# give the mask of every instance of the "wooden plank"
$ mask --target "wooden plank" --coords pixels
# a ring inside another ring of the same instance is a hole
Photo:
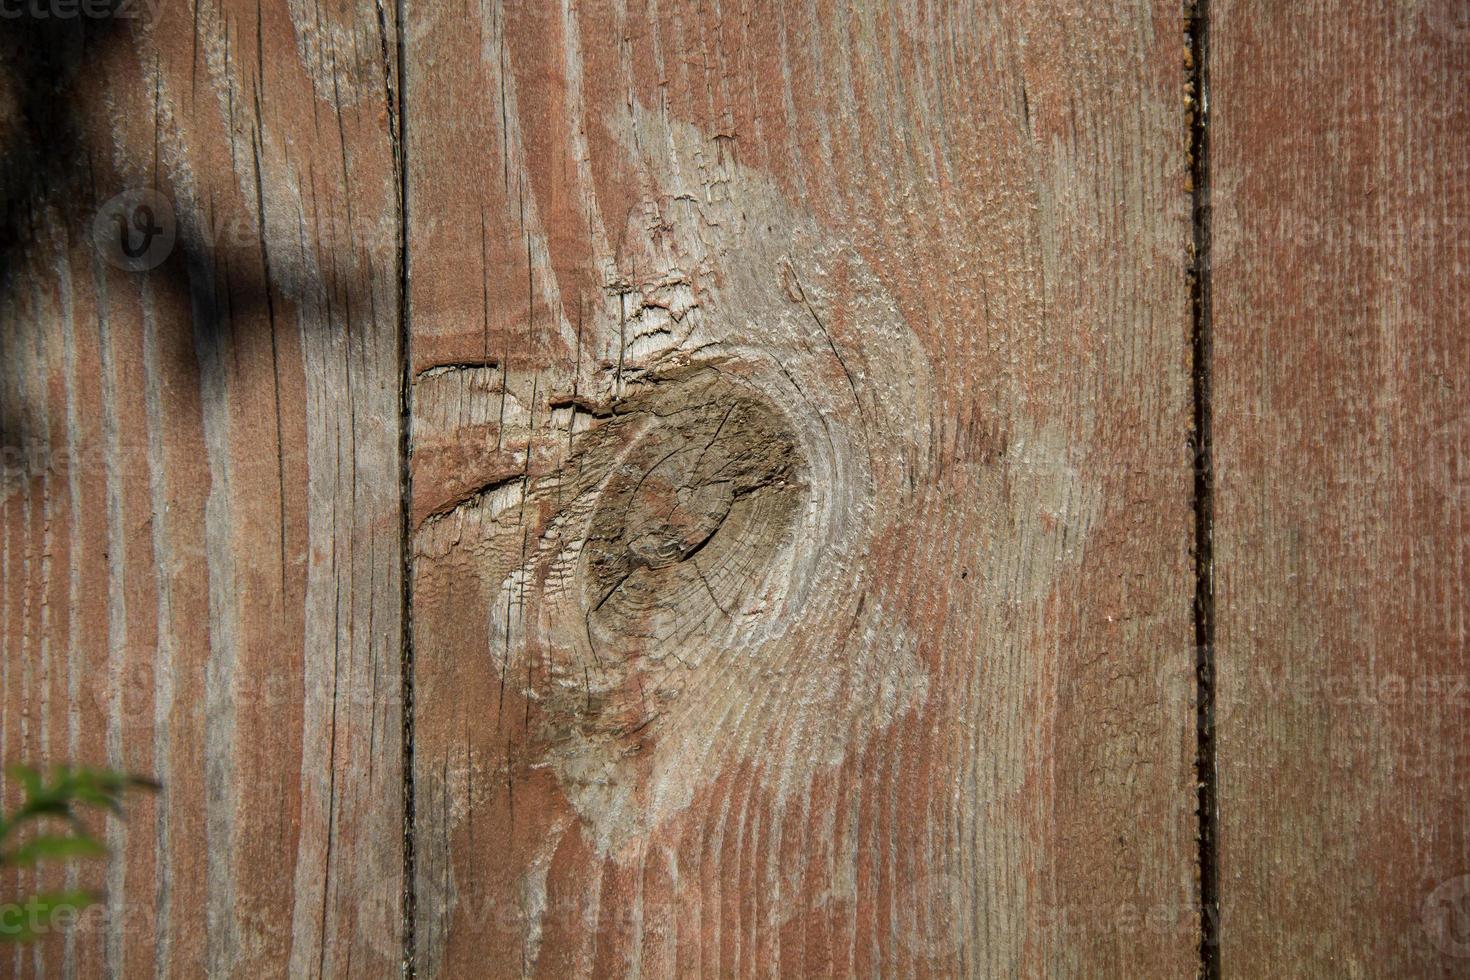
[[[400,227],[386,54],[397,41],[375,4],[203,3],[142,9],[142,19],[7,19],[3,41],[6,232],[0,314],[4,443],[35,450],[24,465],[7,469],[1,542],[0,756],[6,761],[99,763],[157,776],[165,788],[107,827],[113,860],[70,878],[107,891],[106,904],[67,933],[4,955],[7,976],[388,976],[399,971],[402,874],[400,413],[397,242]],[[177,222],[177,242],[149,272],[120,269],[91,241],[94,217],[110,197],[130,188],[154,189]],[[65,877],[9,877],[6,894],[65,881]]]
[[[416,963],[419,976],[1191,975],[1198,966],[1194,766],[1188,254],[1184,30],[1179,3],[650,3],[407,3],[405,66],[411,321]]]
[[[1464,902],[1470,891],[1470,723],[1466,679],[1466,481],[1470,290],[1465,274],[1470,223],[1470,156],[1466,155],[1470,36],[1463,3],[1216,1],[1213,22],[1213,287],[1218,703],[1222,968],[1237,976],[1448,976],[1465,970]]]

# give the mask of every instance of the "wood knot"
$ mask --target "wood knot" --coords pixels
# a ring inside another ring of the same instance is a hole
[[[616,459],[598,493],[582,549],[579,574],[587,637],[597,657],[661,661],[666,655],[686,664],[701,660],[700,647],[733,640],[728,631],[741,619],[773,604],[779,584],[768,577],[788,543],[805,493],[803,458],[784,418],[757,390],[716,370],[701,369],[683,377],[658,379],[619,409],[619,416],[642,418],[630,439],[608,431],[605,439],[621,444]]]

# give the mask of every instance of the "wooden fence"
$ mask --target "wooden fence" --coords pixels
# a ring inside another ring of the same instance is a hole
[[[0,425],[0,758],[97,764],[154,776],[163,786],[102,827],[110,859],[7,873],[14,896],[71,885],[104,890],[104,903],[34,944],[0,950],[0,974],[19,977],[1438,976],[1470,969],[1470,576],[1466,572],[1470,341],[1470,13],[1460,0],[1103,0],[830,0],[262,1],[16,0],[0,19]]]

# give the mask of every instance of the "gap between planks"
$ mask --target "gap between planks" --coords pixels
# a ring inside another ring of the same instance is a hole
[[[1209,63],[1210,0],[1187,0],[1189,43],[1187,73],[1192,229],[1192,254],[1189,265],[1191,324],[1193,423],[1195,595],[1194,609],[1197,691],[1196,707],[1200,915],[1200,976],[1205,980],[1220,980],[1218,825],[1218,799],[1215,732],[1215,603],[1213,573],[1214,476],[1212,451],[1211,322],[1211,233],[1209,151],[1210,98]]]
[[[401,522],[401,586],[401,764],[403,881],[401,895],[401,977],[411,980],[416,976],[416,887],[414,745],[414,658],[412,620],[412,481],[410,461],[412,393],[411,326],[409,296],[408,193],[406,105],[405,1],[393,0],[394,50],[389,53],[384,0],[376,0],[393,157],[397,175],[398,235],[396,257],[400,371],[399,470]]]

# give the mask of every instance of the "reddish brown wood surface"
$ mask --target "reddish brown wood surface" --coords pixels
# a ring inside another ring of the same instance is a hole
[[[1470,881],[1470,699],[1466,662],[1466,475],[1470,299],[1466,230],[1470,225],[1470,102],[1470,24],[1464,4],[1446,0],[1410,4],[1217,0],[1212,6],[1215,420],[1218,713],[1222,965],[1226,976],[1452,976],[1467,970]]]
[[[1458,4],[1212,2],[1208,362],[1192,364],[1186,34],[1174,4],[433,2],[386,6],[206,3],[143,8],[144,19],[8,19],[0,36],[0,451],[0,759],[99,763],[158,776],[165,788],[105,827],[109,862],[0,875],[6,895],[77,884],[106,890],[102,909],[32,947],[0,950],[0,976],[359,976],[507,976],[1190,975],[1200,965],[1194,707],[1192,369],[1211,396],[1219,797],[1220,956],[1225,975],[1453,975],[1470,959],[1464,610],[1465,244],[1470,26]],[[92,240],[92,222],[113,194],[152,187],[178,220],[178,244],[152,271],[117,269]],[[404,519],[412,568],[412,660],[404,661]],[[410,424],[412,497],[401,497],[403,425]],[[416,686],[408,719],[398,685],[406,665]]]
[[[106,902],[66,935],[3,951],[4,976],[392,976],[401,960],[400,565],[396,239],[398,211],[383,51],[395,45],[373,4],[325,7],[171,2],[137,20],[53,17],[4,21],[0,123],[7,221],[0,309],[0,396],[7,456],[0,537],[0,754],[6,762],[106,764],[159,778],[160,795],[132,800],[127,819],[106,825],[112,861],[78,870],[7,875],[6,898],[72,881],[106,890]],[[91,241],[93,217],[108,198],[129,188],[156,188],[178,217],[178,243],[160,267],[137,274],[113,267]]]
[[[1178,5],[945,4],[410,3],[405,47],[413,435],[416,949],[419,976],[1190,975],[1198,962],[1193,764],[1190,401],[1184,32]]]

